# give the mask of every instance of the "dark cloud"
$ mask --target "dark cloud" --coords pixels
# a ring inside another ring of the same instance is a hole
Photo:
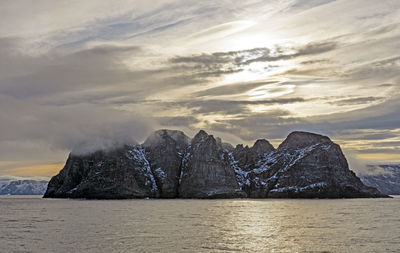
[[[282,138],[295,129],[300,130],[300,128],[296,128],[296,125],[303,125],[307,122],[303,119],[297,118],[291,115],[290,111],[280,110],[278,109],[262,113],[253,113],[232,119],[220,120],[214,123],[210,123],[207,128],[221,132],[226,131],[239,137],[243,140],[251,142],[259,138],[267,138],[271,139],[278,138]]]
[[[375,144],[374,145],[378,147],[397,147],[397,151],[398,149],[400,152],[400,141],[385,141]]]
[[[269,62],[292,59],[297,57],[320,54],[331,51],[337,48],[337,42],[331,41],[327,41],[323,42],[317,42],[309,43],[303,46],[286,48],[280,47],[279,46],[274,50],[267,48],[255,48],[246,50],[223,52],[218,52],[211,54],[205,54],[177,57],[170,59],[170,62],[174,64],[186,64],[184,65],[192,64],[191,66],[195,68],[214,69],[228,66],[233,67],[238,67],[249,64],[253,62]],[[287,52],[295,51],[292,53],[287,53]]]
[[[312,8],[327,4],[336,1],[334,0],[297,0],[290,6],[290,10],[292,11],[296,11],[297,9],[302,10],[308,10]]]
[[[143,78],[152,73],[140,72],[131,72],[121,65],[119,59],[125,57],[138,53],[140,49],[137,47],[98,47],[66,54],[52,53],[36,56],[8,54],[8,58],[22,69],[23,73],[6,76],[0,79],[0,93],[18,98],[25,98],[35,96],[45,96],[61,92],[68,92],[76,90],[83,90],[93,88],[109,87],[133,79]],[[0,60],[2,65],[7,65],[6,60]],[[7,49],[11,51],[16,50],[12,47]]]
[[[287,60],[304,56],[316,55],[328,52],[333,50],[337,48],[338,46],[337,42],[333,41],[328,41],[324,42],[317,42],[309,43],[303,46],[292,48],[287,49],[283,48],[278,48],[278,54],[272,55],[265,55],[255,58],[249,60],[244,63],[249,64],[255,62],[267,62],[283,60]],[[295,53],[285,53],[285,51],[293,51],[294,49]]]
[[[169,62],[172,66],[171,69],[177,70],[178,69],[184,72],[187,79],[201,78],[202,80],[214,77],[218,77],[229,74],[243,71],[246,66],[254,62],[274,62],[282,60],[288,60],[300,57],[320,54],[331,51],[337,48],[337,42],[331,41],[324,41],[322,42],[315,42],[300,46],[286,48],[278,46],[272,49],[268,48],[256,48],[245,50],[222,52],[217,52],[209,54],[204,53],[195,55],[185,56],[177,56],[170,59]],[[274,68],[273,64],[266,67],[267,68]]]
[[[338,113],[334,114],[309,117],[297,117],[288,111],[278,110],[262,113],[251,113],[246,114],[246,109],[240,110],[242,105],[238,101],[239,107],[234,107],[235,103],[230,104],[236,109],[226,109],[226,111],[231,110],[243,113],[232,119],[220,120],[215,123],[210,123],[208,128],[217,131],[224,129],[229,132],[238,136],[244,140],[249,141],[265,136],[272,138],[283,138],[292,131],[297,130],[309,131],[331,136],[333,138],[338,138],[352,140],[375,140],[381,137],[383,142],[389,138],[398,137],[398,134],[389,132],[389,130],[396,130],[400,124],[399,100],[394,98],[392,99],[370,107],[350,112]],[[212,104],[208,108],[205,104],[199,110],[205,113],[212,111],[212,109],[218,110],[218,103]],[[363,133],[364,130],[368,131],[372,129],[376,132],[380,130],[380,135],[373,133]],[[220,110],[225,111],[225,107]],[[353,137],[358,135],[358,139]]]
[[[21,142],[44,142],[57,149],[72,150],[81,152],[101,148],[105,148],[122,143],[138,141],[145,137],[151,130],[155,123],[147,118],[144,113],[120,111],[104,106],[85,104],[62,106],[45,106],[39,105],[30,101],[22,101],[11,98],[1,97],[0,106],[2,109],[0,113],[1,130],[0,142],[12,142],[16,143]]]
[[[400,112],[398,109],[400,105],[400,101],[398,98],[394,98],[379,104],[363,109],[343,114],[332,115],[330,120],[335,123],[336,127],[339,127],[339,129],[386,129],[386,130],[399,128],[400,124]]]
[[[293,75],[302,76],[313,77],[322,76],[326,77],[333,76],[337,76],[337,73],[333,72],[331,68],[325,67],[317,67],[315,68],[296,68],[290,69],[282,73],[279,74],[284,75]]]
[[[158,117],[154,118],[159,122],[160,125],[165,126],[174,126],[174,127],[178,126],[189,127],[195,124],[200,122],[200,120],[193,116],[177,116],[173,117]]]
[[[369,103],[384,99],[383,97],[375,97],[369,96],[371,97],[366,97],[350,98],[333,101],[329,101],[328,103],[334,105],[342,106],[349,105],[365,104],[369,104]]]
[[[194,77],[199,77],[203,79],[206,79],[210,77],[217,77],[228,74],[235,73],[243,71],[243,66],[247,60],[262,55],[268,55],[271,51],[267,48],[252,48],[254,49],[236,51],[222,52],[217,52],[210,54],[205,53],[196,55],[186,56],[176,56],[168,61],[173,65],[172,69],[179,69],[183,70],[187,73]]]
[[[392,87],[396,85],[389,83],[386,83],[378,85],[378,87]]]
[[[308,60],[300,62],[300,64],[305,65],[319,64],[324,63],[332,63],[332,60],[326,59],[318,59],[314,60]]]
[[[263,82],[257,82],[241,83],[225,85],[200,91],[193,94],[193,95],[197,97],[212,96],[231,95],[240,94],[245,92],[256,88],[265,85],[279,83],[276,81],[267,81]]]
[[[161,67],[147,70],[146,69],[136,70],[125,65],[121,61],[131,58],[139,57],[146,58],[148,51],[136,46],[98,46],[93,48],[76,50],[72,52],[68,51],[51,51],[43,55],[28,55],[18,51],[18,39],[0,39],[0,94],[20,99],[31,99],[36,98],[49,103],[62,105],[82,103],[107,103],[114,104],[125,100],[131,103],[138,103],[144,101],[149,96],[161,91],[204,83],[207,77],[215,77],[232,73],[230,69],[224,70],[212,69],[208,71],[193,73],[193,69],[177,68],[170,66]]]
[[[166,106],[171,107],[180,108],[184,107],[191,110],[193,114],[197,115],[198,114],[225,114],[229,115],[242,114],[253,114],[248,106],[257,105],[277,105],[297,103],[301,102],[305,102],[306,100],[302,98],[275,98],[277,99],[254,100],[231,100],[215,99],[193,100],[181,101],[166,103],[161,103]]]
[[[170,60],[171,63],[179,64],[198,64],[206,66],[212,66],[216,64],[224,64],[233,62],[237,64],[243,63],[247,58],[257,57],[261,55],[269,55],[271,51],[267,48],[254,48],[247,50],[232,51],[224,52],[217,52],[210,54],[203,53],[203,54],[187,56],[178,56],[171,59]],[[199,65],[194,65],[197,66]]]
[[[399,77],[400,59],[400,55],[396,55],[389,58],[376,60],[371,62],[366,63],[360,66],[350,70],[346,74],[346,76],[354,80],[373,80],[377,78],[383,80],[398,79]]]
[[[391,132],[386,131],[382,132],[372,129],[370,130],[365,131],[359,130],[342,130],[341,133],[341,137],[347,140],[363,140],[367,141],[374,140],[384,140],[392,138],[398,137],[398,134]]]

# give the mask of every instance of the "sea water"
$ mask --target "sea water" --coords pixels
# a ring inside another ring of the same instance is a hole
[[[258,200],[239,199],[227,200],[95,200],[45,199],[38,197],[18,196],[0,196],[0,252],[189,252],[400,252],[400,195],[390,199],[370,199],[302,200],[288,199],[276,200],[272,199]]]

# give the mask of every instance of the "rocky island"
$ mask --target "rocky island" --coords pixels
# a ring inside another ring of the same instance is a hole
[[[155,132],[142,144],[130,144],[110,150],[102,150],[83,155],[78,155],[71,152],[63,169],[51,179],[44,197],[49,198],[125,199],[130,198],[356,198],[387,197],[374,188],[365,186],[349,167],[346,159],[339,146],[325,136],[306,132],[292,132],[276,150],[266,139],[257,140],[252,147],[240,145],[234,147],[209,134],[202,130],[191,139],[180,131],[163,129]]]

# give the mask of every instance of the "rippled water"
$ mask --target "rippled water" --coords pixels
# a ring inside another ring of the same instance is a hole
[[[85,200],[45,199],[37,197],[0,197],[0,252],[232,252],[236,251],[259,252],[400,252],[400,197],[388,199],[306,200],[111,200],[105,201]]]

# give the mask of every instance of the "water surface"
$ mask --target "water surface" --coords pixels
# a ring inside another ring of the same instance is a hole
[[[89,200],[43,199],[39,197],[25,197],[1,196],[0,201],[0,252],[224,252],[400,252],[400,197],[389,199],[350,199],[328,200],[194,200]]]

